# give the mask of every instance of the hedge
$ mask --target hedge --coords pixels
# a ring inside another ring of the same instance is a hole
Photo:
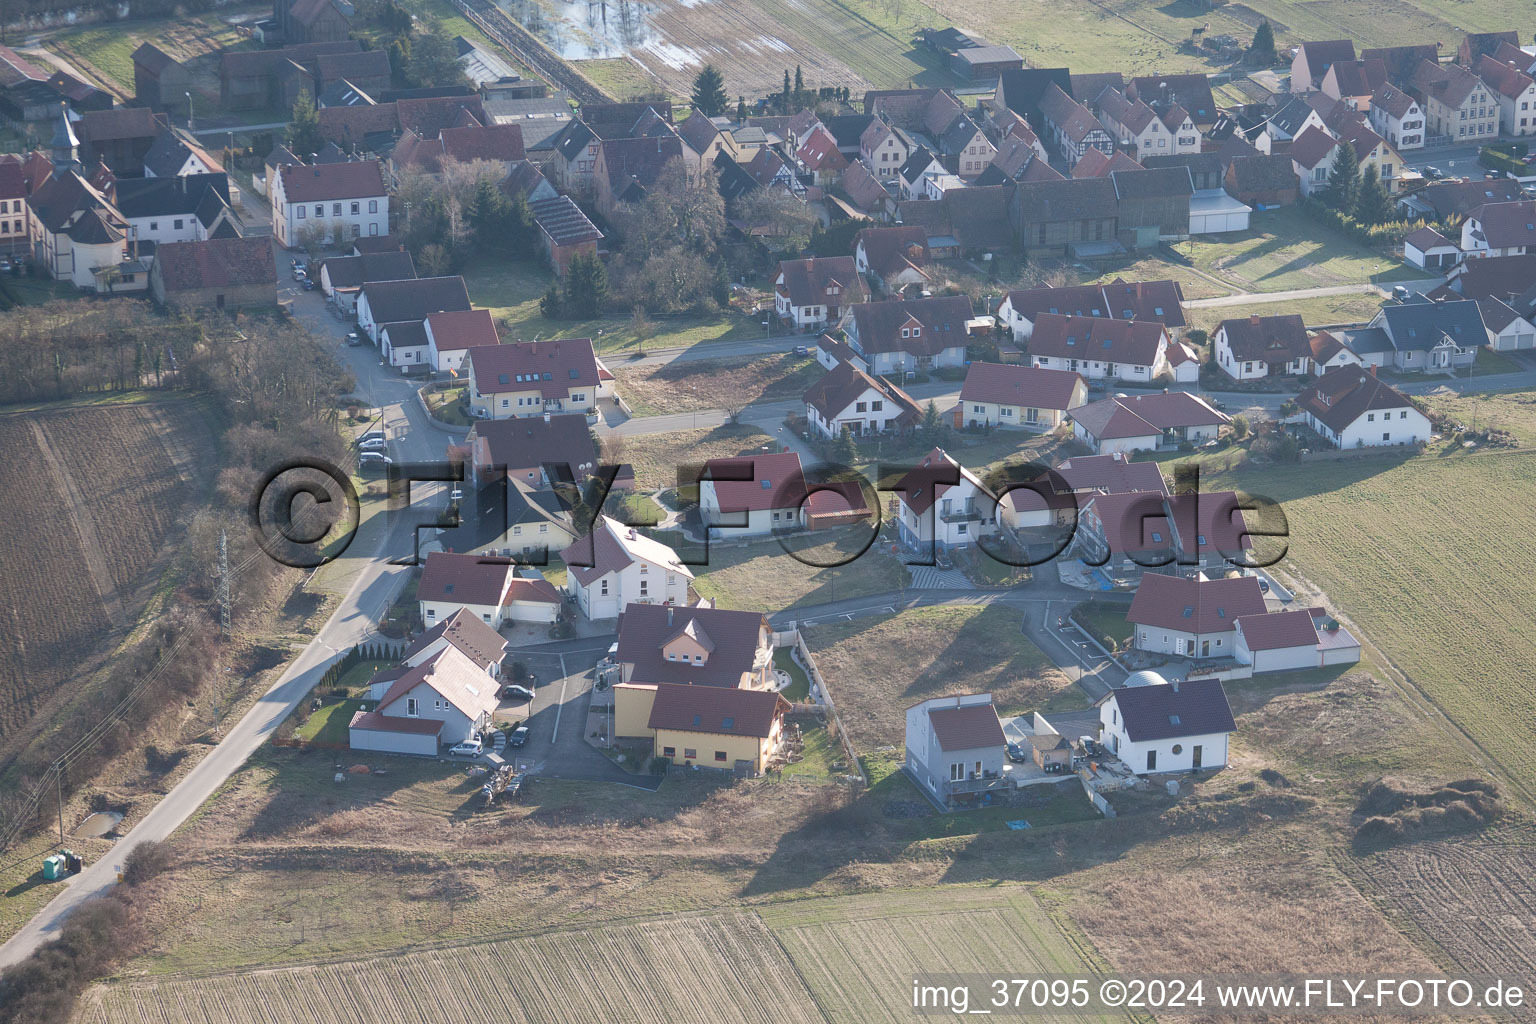
[[[1407,234],[1426,226],[1437,226],[1422,219],[1411,221],[1391,221],[1375,225],[1367,225],[1310,197],[1303,197],[1297,204],[1299,209],[1314,220],[1330,226],[1364,245],[1386,252],[1394,252]]]
[[[1531,174],[1531,168],[1517,157],[1490,147],[1485,147],[1479,151],[1479,164],[1490,169],[1502,170],[1513,176],[1527,176]]]

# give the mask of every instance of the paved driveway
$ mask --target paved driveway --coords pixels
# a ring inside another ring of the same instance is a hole
[[[512,651],[510,660],[523,662],[536,677],[535,696],[527,723],[531,734],[525,747],[507,752],[508,759],[539,777],[615,783],[653,791],[661,786],[661,776],[630,775],[587,742],[585,731],[596,662],[605,654],[613,638],[604,636],[551,646],[557,649]]]

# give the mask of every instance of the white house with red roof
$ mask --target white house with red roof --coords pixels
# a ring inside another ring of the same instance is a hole
[[[462,369],[468,350],[475,347],[500,345],[500,339],[492,315],[488,309],[468,310],[432,313],[423,321],[427,343],[427,359],[435,372],[456,372]]]
[[[1202,573],[1191,578],[1161,573],[1144,573],[1125,619],[1133,625],[1132,643],[1136,650],[1201,659],[1234,657],[1237,620],[1245,616],[1263,616],[1268,610],[1257,576],[1209,577]]]
[[[497,419],[560,413],[595,414],[598,399],[610,393],[613,375],[596,355],[591,339],[579,338],[480,346],[469,349],[463,362],[469,379],[470,410],[475,417]]]
[[[400,670],[422,664],[447,646],[457,649],[493,678],[500,678],[502,661],[510,645],[498,631],[469,611],[460,609],[428,628],[407,646],[401,656]],[[387,690],[386,673],[379,673],[370,682],[370,699],[380,700]]]
[[[578,539],[560,554],[568,569],[567,586],[578,607],[590,619],[616,618],[630,604],[657,604],[688,605],[688,587],[694,577],[690,568],[682,563],[674,550],[607,516],[600,516],[589,535]]]
[[[374,160],[312,165],[285,164],[277,168],[270,191],[271,215],[277,242],[289,248],[305,245],[310,234],[315,234],[323,245],[338,245],[363,236],[381,236],[389,234],[389,195],[380,163]]]
[[[735,458],[712,459],[704,464],[704,476],[699,483],[699,508],[702,522],[723,538],[766,536],[775,532],[796,530],[803,524],[803,508],[807,492],[799,455],[793,451]]]
[[[898,493],[898,532],[903,544],[922,553],[937,549],[942,551],[969,546],[979,538],[997,532],[999,525],[999,502],[977,476],[942,449],[934,448],[892,488]]]
[[[1401,445],[1427,441],[1432,430],[1431,422],[1405,394],[1376,376],[1373,368],[1350,365],[1328,370],[1296,398],[1303,420],[1325,438],[1341,448]]]
[[[1167,353],[1172,337],[1166,325],[1152,320],[1136,321],[1094,316],[1071,316],[1043,313],[1036,317],[1029,339],[1029,356],[1034,367],[1077,372],[1089,379],[1111,379],[1148,384],[1170,373]]]
[[[868,290],[852,256],[814,257],[780,262],[775,280],[775,314],[799,330],[838,321],[847,306],[868,300]]]
[[[461,610],[471,613],[496,629],[510,622],[554,622],[558,616],[561,600],[558,592],[546,579],[521,577],[515,564],[507,559],[471,554],[432,552],[427,556],[418,585],[417,597],[421,619],[430,627]]]
[[[1071,549],[1091,565],[1105,567],[1105,572],[1124,578],[1139,576],[1147,568],[1169,566],[1174,570],[1226,569],[1246,561],[1245,553],[1253,547],[1253,538],[1247,535],[1242,500],[1232,491],[1169,495],[1152,491],[1097,493],[1080,499],[1080,511]]]
[[[974,362],[969,367],[954,412],[954,424],[957,429],[995,426],[1047,431],[1060,426],[1069,410],[1085,404],[1088,396],[1087,383],[1078,372],[1018,365]]]
[[[937,804],[947,810],[956,798],[967,798],[990,790],[1011,788],[1012,783],[1003,770],[1006,752],[1006,739],[990,692],[930,698],[906,709],[904,771]]]
[[[349,741],[352,750],[436,756],[441,748],[471,739],[487,728],[498,703],[498,682],[459,649],[449,644],[414,666],[402,666],[375,677],[372,685],[384,691],[376,707],[355,713],[349,724]]]
[[[1302,670],[1356,663],[1360,660],[1361,646],[1353,636],[1321,608],[1302,608],[1259,615],[1244,615],[1236,621],[1234,655],[1239,663],[1250,665],[1255,673]]]

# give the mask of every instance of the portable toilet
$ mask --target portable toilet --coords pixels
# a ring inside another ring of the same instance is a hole
[[[65,874],[65,858],[60,854],[53,854],[44,859],[43,866],[43,879],[49,881],[57,880]]]

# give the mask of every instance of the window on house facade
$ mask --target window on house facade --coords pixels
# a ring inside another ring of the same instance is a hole
[[[676,757],[676,748],[673,746],[664,746],[662,749],[662,756],[670,759]]]
[[[683,755],[685,759],[695,759],[697,756],[696,748],[684,748]]]

